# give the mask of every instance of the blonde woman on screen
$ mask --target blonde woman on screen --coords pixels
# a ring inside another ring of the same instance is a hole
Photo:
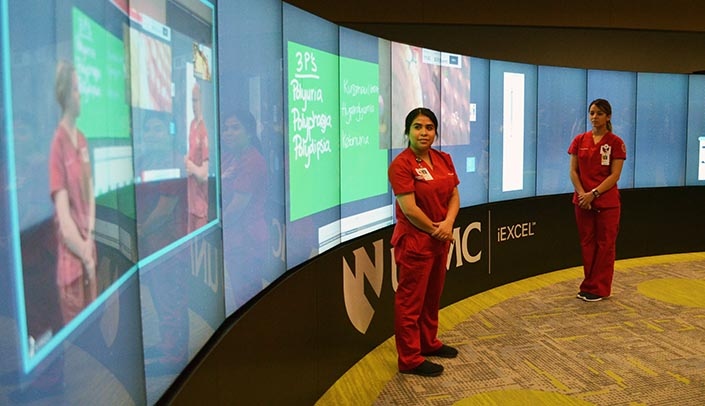
[[[55,210],[54,219],[57,241],[57,283],[59,291],[59,302],[64,323],[68,323],[88,304],[96,298],[97,292],[96,269],[96,249],[94,237],[95,217],[95,201],[93,195],[93,183],[88,145],[85,136],[76,126],[76,120],[80,113],[80,98],[77,75],[73,65],[62,60],[57,66],[55,88],[56,99],[61,109],[61,118],[54,134],[49,155],[49,173],[50,191]]]

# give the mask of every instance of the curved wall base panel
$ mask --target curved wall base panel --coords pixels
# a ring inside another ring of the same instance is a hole
[[[311,405],[360,358],[393,335],[393,299],[396,280],[389,240],[393,230],[389,227],[338,247],[299,267],[265,293],[251,306],[233,316],[161,400],[173,404],[216,403]],[[442,305],[446,306],[483,291],[528,277],[580,265],[580,254],[570,195],[565,194],[496,203],[462,209],[456,223],[456,241],[449,257],[449,267]],[[705,200],[705,187],[631,189],[622,191],[623,210],[617,252],[619,259],[705,250],[703,204]]]

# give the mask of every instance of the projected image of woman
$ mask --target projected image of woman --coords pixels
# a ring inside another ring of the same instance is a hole
[[[399,372],[424,376],[439,376],[443,371],[443,366],[426,360],[426,357],[455,358],[458,352],[455,348],[444,344],[437,337],[440,300],[446,273],[446,262],[452,239],[454,222],[459,210],[458,177],[449,154],[430,148],[437,135],[438,121],[434,113],[426,108],[416,108],[406,116],[404,132],[409,138],[408,147],[395,158],[389,167],[388,176],[396,198],[396,223],[391,241],[398,272],[398,286],[395,296],[395,336],[398,355]]]
[[[184,158],[185,168],[188,176],[187,185],[188,213],[188,232],[194,231],[207,223],[208,215],[208,179],[209,145],[207,130],[203,116],[202,101],[202,93],[199,85],[195,84],[191,92],[194,117],[190,125],[188,138],[189,146],[188,154]]]
[[[59,293],[59,302],[64,323],[69,322],[88,304],[96,298],[97,292],[96,269],[96,248],[94,239],[95,213],[91,167],[87,142],[85,136],[76,126],[76,120],[80,113],[80,99],[77,76],[74,66],[67,62],[63,61],[57,65],[55,87],[56,98],[61,110],[61,118],[51,143],[49,159],[49,174],[50,190],[55,209],[54,222],[58,244],[57,257],[57,282]]]
[[[225,267],[229,278],[235,307],[239,307],[261,290],[266,278],[264,274],[269,248],[268,229],[265,214],[267,187],[267,173],[266,162],[260,151],[260,143],[257,135],[255,118],[247,111],[242,110],[227,114],[221,129],[222,161],[221,181],[223,186],[222,199],[223,203],[224,243],[226,250]]]
[[[575,136],[568,150],[570,156],[570,178],[575,189],[573,200],[583,259],[584,275],[577,298],[590,302],[598,301],[611,295],[611,288],[614,271],[615,251],[621,211],[620,195],[617,185],[626,155],[626,148],[623,140],[613,133],[611,120],[612,108],[607,100],[598,99],[590,103],[589,115],[593,130]]]

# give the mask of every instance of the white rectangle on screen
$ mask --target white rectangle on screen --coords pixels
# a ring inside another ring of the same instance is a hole
[[[701,136],[703,137],[699,137],[699,145],[698,172],[698,180],[705,180],[705,136]]]
[[[503,125],[503,151],[502,192],[522,190],[523,186],[524,137],[524,100],[525,96],[524,83],[524,75],[519,73],[504,72]]]

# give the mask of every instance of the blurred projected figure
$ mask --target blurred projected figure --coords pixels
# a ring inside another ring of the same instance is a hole
[[[55,209],[54,222],[58,242],[57,253],[57,279],[60,308],[64,323],[68,323],[97,296],[96,270],[96,248],[94,238],[95,210],[90,159],[86,138],[76,126],[76,120],[80,113],[80,99],[77,77],[74,66],[67,62],[62,61],[57,65],[55,88],[56,98],[61,110],[61,118],[52,140],[49,158],[49,176],[50,190]]]
[[[194,117],[190,125],[188,140],[189,144],[188,154],[184,159],[186,171],[188,176],[187,192],[188,196],[188,231],[191,232],[201,227],[206,224],[208,216],[208,173],[209,151],[208,136],[206,127],[203,117],[201,101],[201,92],[199,84],[195,84],[192,90],[192,101]]]
[[[265,160],[260,151],[260,143],[257,137],[255,118],[247,111],[236,111],[227,115],[221,129],[222,165],[223,241],[226,248],[225,267],[230,283],[235,309],[251,298],[263,288],[263,279],[266,269],[269,244],[267,223],[265,219],[265,212],[267,188],[267,170]]]
[[[138,237],[140,257],[144,258],[186,234],[186,218],[185,197],[182,183],[173,177],[174,155],[173,137],[169,132],[168,119],[161,113],[149,111],[144,115],[139,143],[134,147],[138,152],[135,163],[136,172],[140,174],[142,181],[136,188],[137,197],[136,204],[138,228]]]
[[[171,178],[178,177],[178,172],[175,167],[175,151],[173,138],[169,131],[169,118],[167,114],[154,111],[146,111],[142,120],[141,136],[138,142],[135,146],[136,152],[135,157],[136,171],[144,181],[157,180],[165,178]]]

